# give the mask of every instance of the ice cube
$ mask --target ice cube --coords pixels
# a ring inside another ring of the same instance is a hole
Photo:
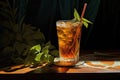
[[[65,22],[61,21],[57,21],[56,25],[60,27],[65,27]]]

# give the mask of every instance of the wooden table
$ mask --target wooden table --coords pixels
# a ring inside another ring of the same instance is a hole
[[[67,78],[67,76],[72,79],[73,75],[74,77],[74,79],[78,77],[79,78],[81,74],[81,77],[86,77],[84,76],[91,77],[89,76],[96,77],[95,75],[97,75],[99,77],[104,74],[106,77],[106,72],[107,74],[107,76],[110,77],[115,77],[116,75],[117,73],[117,76],[120,76],[120,68],[101,68],[88,66],[82,65],[71,67],[62,67],[54,65],[47,66],[43,65],[45,66],[40,66],[35,68],[25,67],[22,66],[24,65],[16,65],[18,66],[14,66],[12,67],[13,71],[5,72],[7,71],[1,70],[0,69],[0,74],[18,74],[31,75],[32,73],[32,76],[35,74],[40,77],[40,75],[50,77],[54,76],[55,77],[59,76],[59,75],[64,75],[65,78]],[[118,50],[97,50],[98,52],[105,53],[109,53],[110,55],[113,54],[117,54],[119,56],[118,54],[120,54],[120,51]],[[96,50],[84,50],[83,52],[82,50],[80,56],[91,55],[93,55],[94,52],[96,52]],[[114,61],[110,59],[112,59],[111,56],[104,57],[100,56],[99,58],[98,56],[98,60],[105,60]],[[87,59],[85,58],[80,57],[81,59],[79,60],[83,60],[83,61]],[[91,59],[89,58],[87,61],[88,61]],[[93,74],[95,73],[100,73],[98,74]],[[111,74],[114,73],[115,75]],[[117,61],[119,61],[118,59]],[[61,74],[58,74],[59,73]],[[87,74],[84,74],[85,73]],[[62,77],[64,76],[61,76]]]

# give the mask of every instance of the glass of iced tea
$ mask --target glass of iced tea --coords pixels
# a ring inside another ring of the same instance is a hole
[[[81,35],[82,23],[80,21],[68,20],[60,20],[56,22],[57,32],[58,39],[59,51],[59,57],[60,55],[59,59],[59,63],[58,61],[57,65],[64,66],[73,66],[79,61],[80,45]]]

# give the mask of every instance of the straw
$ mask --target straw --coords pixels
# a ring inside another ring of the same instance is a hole
[[[81,21],[83,17],[87,6],[87,3],[85,3],[83,9],[81,16]]]

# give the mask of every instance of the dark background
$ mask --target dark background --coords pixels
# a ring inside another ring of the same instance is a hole
[[[80,15],[82,10],[83,4],[84,2],[88,2],[88,5],[92,5],[92,9],[91,6],[87,6],[87,8],[88,8],[86,12],[85,17],[93,22],[93,25],[89,25],[89,28],[87,29],[83,27],[82,33],[81,48],[84,49],[119,49],[120,47],[120,28],[119,24],[120,24],[119,20],[120,16],[120,11],[119,0],[100,0],[100,2],[99,4],[99,0],[94,0],[97,2],[93,2],[88,0],[78,0],[79,4],[78,3],[77,10],[78,8]],[[29,1],[27,9],[26,22],[27,22],[40,27],[41,30],[45,35],[48,40],[50,39],[51,40],[53,44],[57,46],[57,39],[56,35],[55,22],[59,19],[70,19],[73,17],[72,14],[67,14],[67,11],[70,12],[70,7],[73,8],[71,3],[73,3],[72,0],[66,1],[68,0],[64,1],[61,0],[61,3],[54,0],[51,1],[51,2],[48,0],[47,2],[40,0],[35,0],[37,1],[30,0],[30,3]],[[64,6],[64,8],[62,9],[65,9],[62,14],[61,12],[60,14],[60,6]],[[65,6],[66,5],[69,5],[67,6],[65,8]],[[63,5],[60,4],[66,4]],[[91,17],[92,16],[94,17]]]
[[[120,49],[120,19],[119,21],[120,15],[120,8],[119,1],[117,0],[101,0],[101,1],[98,13],[96,17],[92,33],[91,34],[90,41],[88,43],[89,48],[91,44],[92,46],[92,43],[94,48],[105,49]]]
[[[86,11],[84,17],[93,22],[94,23],[98,10],[100,4],[100,0],[97,0],[93,2],[88,0],[52,0],[52,1],[50,0],[46,1],[41,0],[37,0],[36,3],[34,0],[30,0],[28,3],[27,7],[26,16],[26,20],[25,20],[26,22],[34,25],[40,28],[41,30],[45,35],[47,40],[51,40],[52,44],[53,44],[57,47],[58,47],[57,38],[56,25],[56,21],[62,19],[73,19],[73,11],[75,7],[78,11],[80,15],[81,13],[85,2],[88,3]],[[92,48],[91,47],[92,46],[93,49],[97,47],[93,46],[95,44],[92,44],[90,47],[88,42],[89,40],[90,42],[90,35],[92,35],[91,33],[93,29],[93,25],[89,25],[89,27],[87,30],[84,26],[83,28],[81,44],[81,48],[86,49]]]
[[[84,17],[89,20],[93,22],[93,25],[89,24],[89,28],[85,29],[87,28],[83,27],[82,34],[81,44],[81,49],[120,49],[120,20],[119,22],[120,14],[120,9],[119,0],[95,0],[94,2],[90,0],[35,0],[37,1],[31,0],[17,0],[18,3],[17,4],[19,9],[18,16],[18,22],[23,15],[27,16],[25,18],[25,22],[32,25],[36,26],[36,27],[40,28],[41,32],[43,32],[46,38],[46,41],[51,40],[52,44],[58,47],[56,29],[56,21],[62,19],[73,19],[73,11],[75,7],[78,11],[80,15],[81,14],[84,3],[88,3],[86,11]],[[2,32],[2,28],[0,26],[0,33]],[[5,0],[0,0],[3,1]],[[8,0],[11,1],[13,0]]]

